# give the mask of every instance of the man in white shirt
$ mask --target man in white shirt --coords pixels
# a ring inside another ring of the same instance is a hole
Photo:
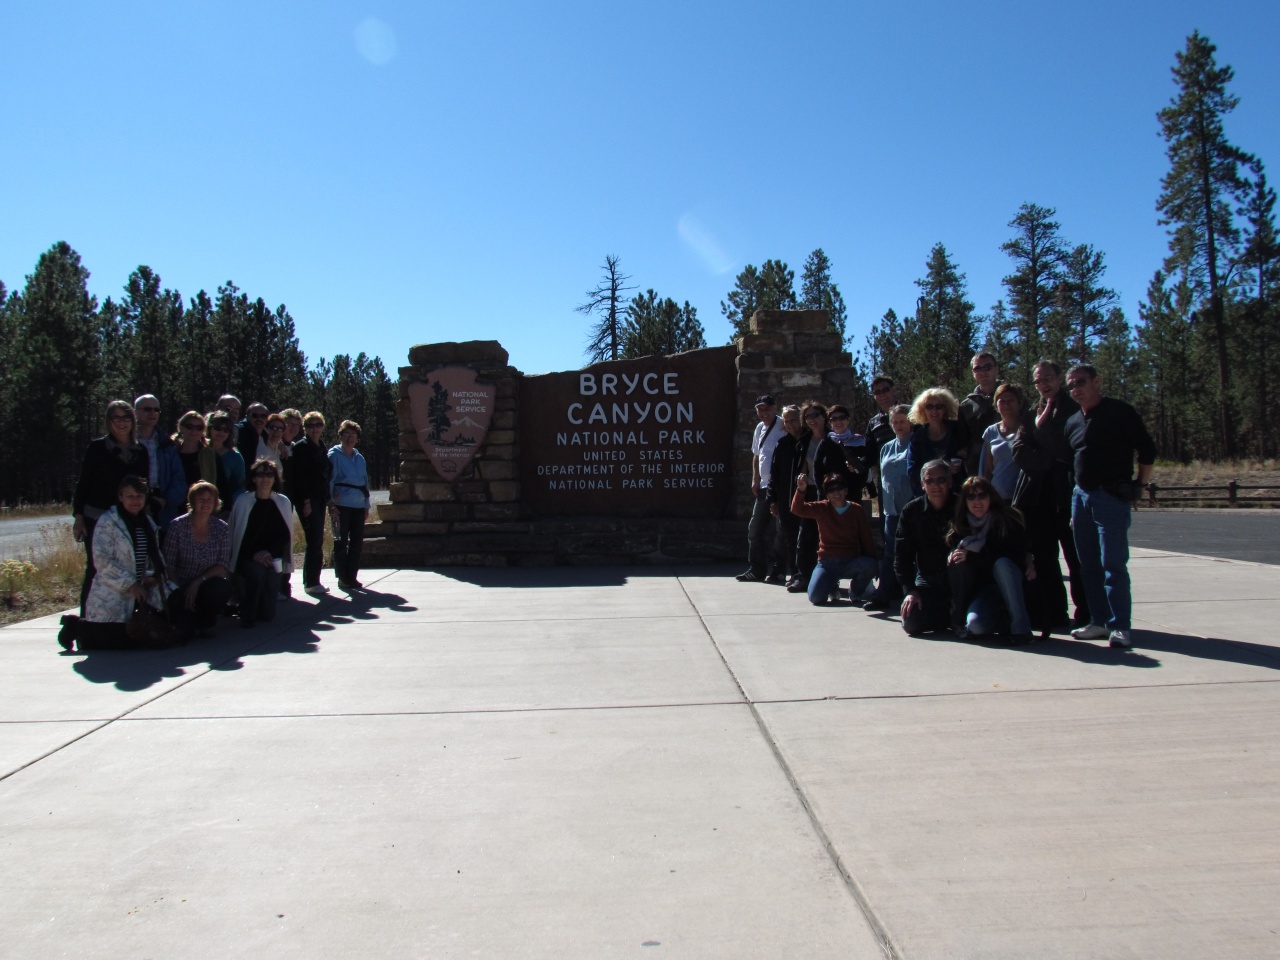
[[[767,498],[774,449],[785,432],[777,416],[777,403],[771,395],[763,395],[757,398],[755,409],[760,422],[755,426],[751,447],[752,457],[752,482],[753,507],[748,532],[748,553],[749,569],[735,578],[743,582],[762,582],[771,576],[776,577],[778,560],[772,528],[773,523]]]

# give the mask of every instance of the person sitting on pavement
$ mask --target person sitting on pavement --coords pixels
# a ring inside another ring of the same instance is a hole
[[[165,537],[165,549],[172,589],[167,601],[171,618],[190,632],[202,637],[212,637],[219,616],[233,592],[229,578],[230,560],[230,531],[227,524],[215,516],[219,500],[218,487],[207,481],[201,480],[192,484],[187,494],[188,512],[178,517],[170,524]]]
[[[126,649],[149,645],[129,637],[127,624],[136,606],[146,604],[156,611],[163,609],[162,585],[165,574],[164,559],[160,549],[159,527],[147,512],[149,488],[145,478],[128,475],[119,484],[117,505],[102,515],[94,527],[92,544],[95,572],[86,602],[84,618],[64,616],[58,640],[63,648],[81,650]]]
[[[256,461],[248,472],[255,489],[240,496],[233,507],[231,522],[231,552],[232,568],[241,581],[240,625],[247,629],[260,620],[269,621],[274,619],[282,574],[292,568],[293,508],[287,497],[278,491],[281,485],[279,469],[271,459],[263,458]]]
[[[952,601],[952,630],[959,639],[997,634],[1004,618],[1008,619],[1008,642],[1012,644],[1030,643],[1033,638],[1024,598],[1023,581],[1036,579],[1034,563],[1028,548],[1027,534],[1017,511],[1009,507],[990,481],[983,477],[971,477],[963,484],[946,540],[952,551],[947,558]]]
[[[920,479],[926,495],[912,500],[902,509],[897,530],[894,561],[895,576],[907,591],[900,609],[904,631],[913,636],[950,629],[951,599],[948,566],[949,549],[946,538],[958,497],[953,493],[951,464],[946,460],[939,459],[923,464]]]
[[[849,486],[844,474],[832,472],[823,478],[824,501],[806,502],[805,496],[809,479],[802,473],[797,475],[796,488],[791,504],[791,511],[798,516],[816,521],[819,533],[817,561],[807,589],[809,601],[817,606],[839,597],[839,583],[842,578],[850,578],[849,596],[854,606],[860,607],[862,594],[875,575],[878,566],[869,523],[861,506],[848,500]]]
[[[913,498],[906,460],[912,429],[908,416],[910,407],[901,403],[890,410],[889,422],[894,436],[881,444],[879,472],[884,545],[880,566],[877,588],[873,596],[865,605],[866,609],[874,611],[888,611],[899,604],[903,591],[894,571],[894,558],[897,530],[901,511]]]

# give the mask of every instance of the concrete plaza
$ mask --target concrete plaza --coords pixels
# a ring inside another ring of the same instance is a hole
[[[1134,550],[1135,652],[1061,639],[1014,649],[904,636],[897,622],[848,607],[816,608],[779,588],[733,581],[736,568],[367,570],[365,595],[288,601],[275,622],[162,653],[60,654],[55,617],[0,629],[0,943],[4,957],[144,958],[529,957],[869,958],[1280,957],[1280,567],[1147,550]]]

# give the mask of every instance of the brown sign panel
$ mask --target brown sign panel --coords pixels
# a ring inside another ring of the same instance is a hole
[[[428,373],[426,382],[409,383],[408,388],[412,421],[420,443],[439,474],[447,480],[454,481],[460,477],[484,441],[492,419],[496,394],[495,385],[478,382],[476,371],[463,367],[444,367]]]
[[[735,346],[726,346],[661,357],[599,363],[578,371],[524,377],[520,390],[520,464],[522,497],[533,516],[584,516],[720,518],[729,506],[736,389]]]

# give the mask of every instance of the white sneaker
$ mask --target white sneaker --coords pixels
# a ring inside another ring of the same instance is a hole
[[[1132,642],[1128,631],[1122,630],[1111,631],[1109,643],[1110,647],[1122,649],[1132,649]]]
[[[327,587],[321,584],[316,584],[305,588],[305,593],[317,597],[326,595],[329,592]]]
[[[1104,626],[1097,624],[1091,623],[1084,626],[1072,630],[1071,635],[1074,639],[1081,640],[1092,640],[1102,638],[1108,636],[1108,631]]]

